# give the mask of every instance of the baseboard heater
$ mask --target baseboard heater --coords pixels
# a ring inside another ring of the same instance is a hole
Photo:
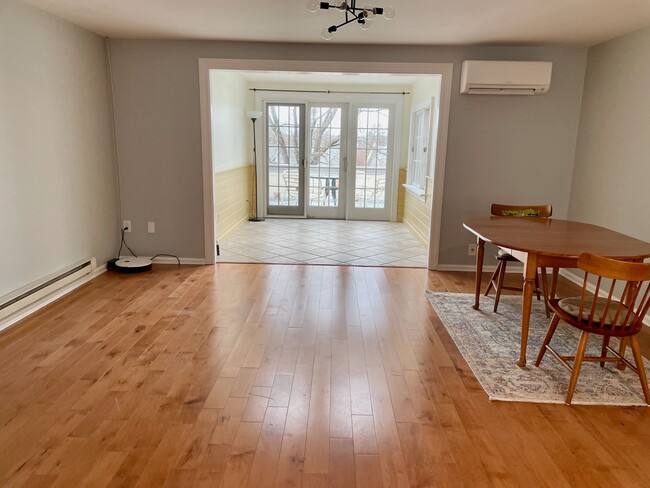
[[[0,298],[0,321],[62,289],[63,288],[79,279],[93,272],[96,268],[96,258],[91,258],[47,276],[41,280],[33,283]]]

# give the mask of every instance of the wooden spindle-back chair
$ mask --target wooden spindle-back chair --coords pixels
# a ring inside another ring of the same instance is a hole
[[[539,366],[547,349],[564,366],[572,372],[565,403],[570,404],[572,399],[583,361],[600,362],[601,367],[607,362],[623,362],[639,375],[646,403],[650,403],[650,393],[639,344],[636,336],[643,326],[643,320],[650,307],[650,263],[637,263],[620,261],[584,253],[579,256],[578,267],[585,272],[582,292],[579,297],[549,300],[549,304],[554,313],[545,339],[535,364]],[[582,331],[575,356],[561,356],[549,345],[560,320]],[[601,356],[595,357],[585,355],[589,333],[603,336]],[[624,357],[626,340],[629,340],[634,358],[634,365]],[[610,337],[619,337],[621,341],[618,352],[609,346]],[[590,276],[595,277],[595,291],[593,295],[588,292],[589,280]],[[621,299],[616,299],[615,294],[622,286]],[[573,361],[572,368],[567,361]]]
[[[502,290],[522,291],[522,287],[517,288],[510,286],[504,286],[504,280],[508,261],[515,262],[519,261],[506,251],[499,249],[495,257],[497,260],[497,267],[491,277],[484,296],[488,296],[493,287],[495,290],[495,300],[493,310],[496,314],[498,307]],[[496,204],[491,204],[491,213],[493,216],[516,217],[527,217],[550,218],[552,214],[552,205],[518,205]],[[542,289],[541,293],[544,297],[547,315],[550,318],[550,309],[548,305],[548,289],[546,269],[542,267]],[[536,274],[535,280],[537,299],[540,300],[540,291],[539,280]],[[553,279],[553,292],[557,279],[557,275],[554,270]]]

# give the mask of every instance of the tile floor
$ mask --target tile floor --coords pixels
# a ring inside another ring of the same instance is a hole
[[[300,219],[268,219],[263,222],[247,222],[220,243],[220,254],[217,258],[217,262],[244,262],[313,264],[375,266],[426,267],[427,259],[427,251],[402,223],[388,222]]]

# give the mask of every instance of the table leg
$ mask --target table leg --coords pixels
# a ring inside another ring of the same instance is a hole
[[[550,314],[549,299],[550,301],[548,282],[547,271],[546,267],[541,267],[542,285],[543,292],[543,296],[547,318],[550,318]]]
[[[537,270],[537,255],[528,253],[525,265],[522,310],[522,321],[521,342],[520,357],[517,364],[520,368],[526,366],[526,359],[528,332],[532,304],[533,294],[535,287],[535,278]]]
[[[559,273],[559,268],[555,267],[553,268],[552,269],[552,284],[549,299],[555,299],[557,290],[558,277]]]
[[[472,309],[478,310],[479,308],[480,291],[481,287],[482,274],[484,255],[484,251],[485,241],[479,237],[477,240],[476,267],[475,288],[475,301]]]

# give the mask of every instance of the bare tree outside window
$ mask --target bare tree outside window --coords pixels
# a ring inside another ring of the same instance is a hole
[[[355,183],[355,208],[385,208],[386,175],[388,156],[388,135],[390,110],[385,108],[359,108],[357,114],[356,160]]]
[[[386,169],[387,159],[387,155],[386,150],[388,146],[388,110],[384,109],[370,108],[360,108],[358,112],[357,135],[357,144],[356,161],[357,167]]]
[[[341,107],[312,106],[310,110],[310,123],[309,128],[310,132],[309,181],[309,206],[332,207],[337,206],[340,180],[341,150],[342,111]]]
[[[269,149],[273,149],[269,155],[269,164],[281,166],[298,166],[299,152],[299,107],[291,106],[273,105],[269,105],[268,116],[269,137],[268,144]]]
[[[310,112],[310,138],[311,144],[310,165],[313,166],[330,164],[330,158],[327,153],[335,149],[340,151],[341,137],[341,109],[337,107],[315,107]]]
[[[298,206],[300,171],[300,107],[295,105],[268,104],[267,108],[268,126],[268,138],[267,142],[268,158],[268,189],[269,205],[276,206]]]

